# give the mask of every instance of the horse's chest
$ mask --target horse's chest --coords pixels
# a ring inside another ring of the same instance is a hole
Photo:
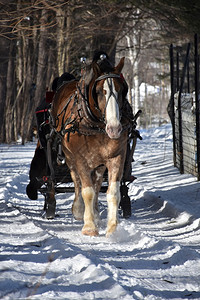
[[[118,156],[123,156],[126,150],[125,144],[122,140],[118,141],[112,141],[109,139],[104,139],[101,135],[94,137],[90,137],[84,136],[77,138],[74,136],[67,145],[69,157],[69,160],[75,162],[79,165],[83,165],[89,169],[93,169],[102,164],[106,164],[107,161],[115,158]]]
[[[123,153],[122,149],[117,142],[108,142],[102,143],[99,141],[95,140],[93,143],[89,143],[85,150],[86,150],[83,155],[84,158],[87,162],[89,166],[89,167],[93,168],[101,164],[105,164],[107,161],[117,157],[118,156],[123,155]]]

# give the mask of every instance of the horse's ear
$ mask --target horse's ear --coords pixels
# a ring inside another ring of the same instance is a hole
[[[114,68],[116,72],[116,73],[120,74],[124,66],[124,63],[125,57],[122,57],[120,60],[120,61],[116,67]]]
[[[93,77],[93,70],[91,67],[91,69],[86,71],[85,78],[85,84],[88,86],[91,81]]]
[[[98,64],[95,62],[94,63],[93,61],[92,66],[94,73],[95,77],[99,77],[101,74],[102,73],[100,68]]]
[[[101,71],[99,65],[96,63],[94,61],[90,67],[90,69],[86,70],[85,80],[85,84],[88,85],[89,85],[93,77],[97,77],[101,75]]]

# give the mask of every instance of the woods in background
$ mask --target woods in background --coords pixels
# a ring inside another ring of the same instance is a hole
[[[152,57],[161,59],[158,54],[162,52],[162,58],[166,64],[169,44],[175,40],[187,42],[200,30],[200,4],[195,4],[196,1],[134,0],[130,1],[122,0],[101,0],[97,1],[87,0],[72,0],[68,1],[58,0],[12,0],[8,1],[0,0],[0,142],[10,143],[21,137],[23,143],[30,139],[35,122],[34,110],[44,97],[47,88],[51,89],[51,84],[54,78],[66,71],[71,72],[78,77],[80,73],[80,58],[83,56],[91,58],[95,49],[100,49],[107,51],[113,61],[117,55],[128,54],[132,70],[127,70],[127,76],[130,84],[137,88],[136,80],[132,81],[137,69],[138,85],[144,79],[146,72],[148,57],[144,60],[145,53]],[[150,78],[151,73],[147,73]]]

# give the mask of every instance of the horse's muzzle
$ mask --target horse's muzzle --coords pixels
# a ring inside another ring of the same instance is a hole
[[[114,139],[118,139],[120,137],[122,130],[122,125],[119,123],[115,125],[107,124],[106,127],[106,133],[108,134],[109,138]]]

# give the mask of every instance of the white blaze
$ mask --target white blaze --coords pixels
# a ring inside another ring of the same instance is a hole
[[[119,125],[119,109],[118,104],[116,100],[118,96],[118,94],[115,89],[114,83],[113,82],[113,78],[107,79],[112,82],[112,91],[115,96],[111,95],[110,97],[110,91],[111,93],[107,80],[105,80],[104,84],[104,88],[106,91],[106,99],[107,103],[106,112],[106,120],[107,124],[109,124],[113,126]]]

